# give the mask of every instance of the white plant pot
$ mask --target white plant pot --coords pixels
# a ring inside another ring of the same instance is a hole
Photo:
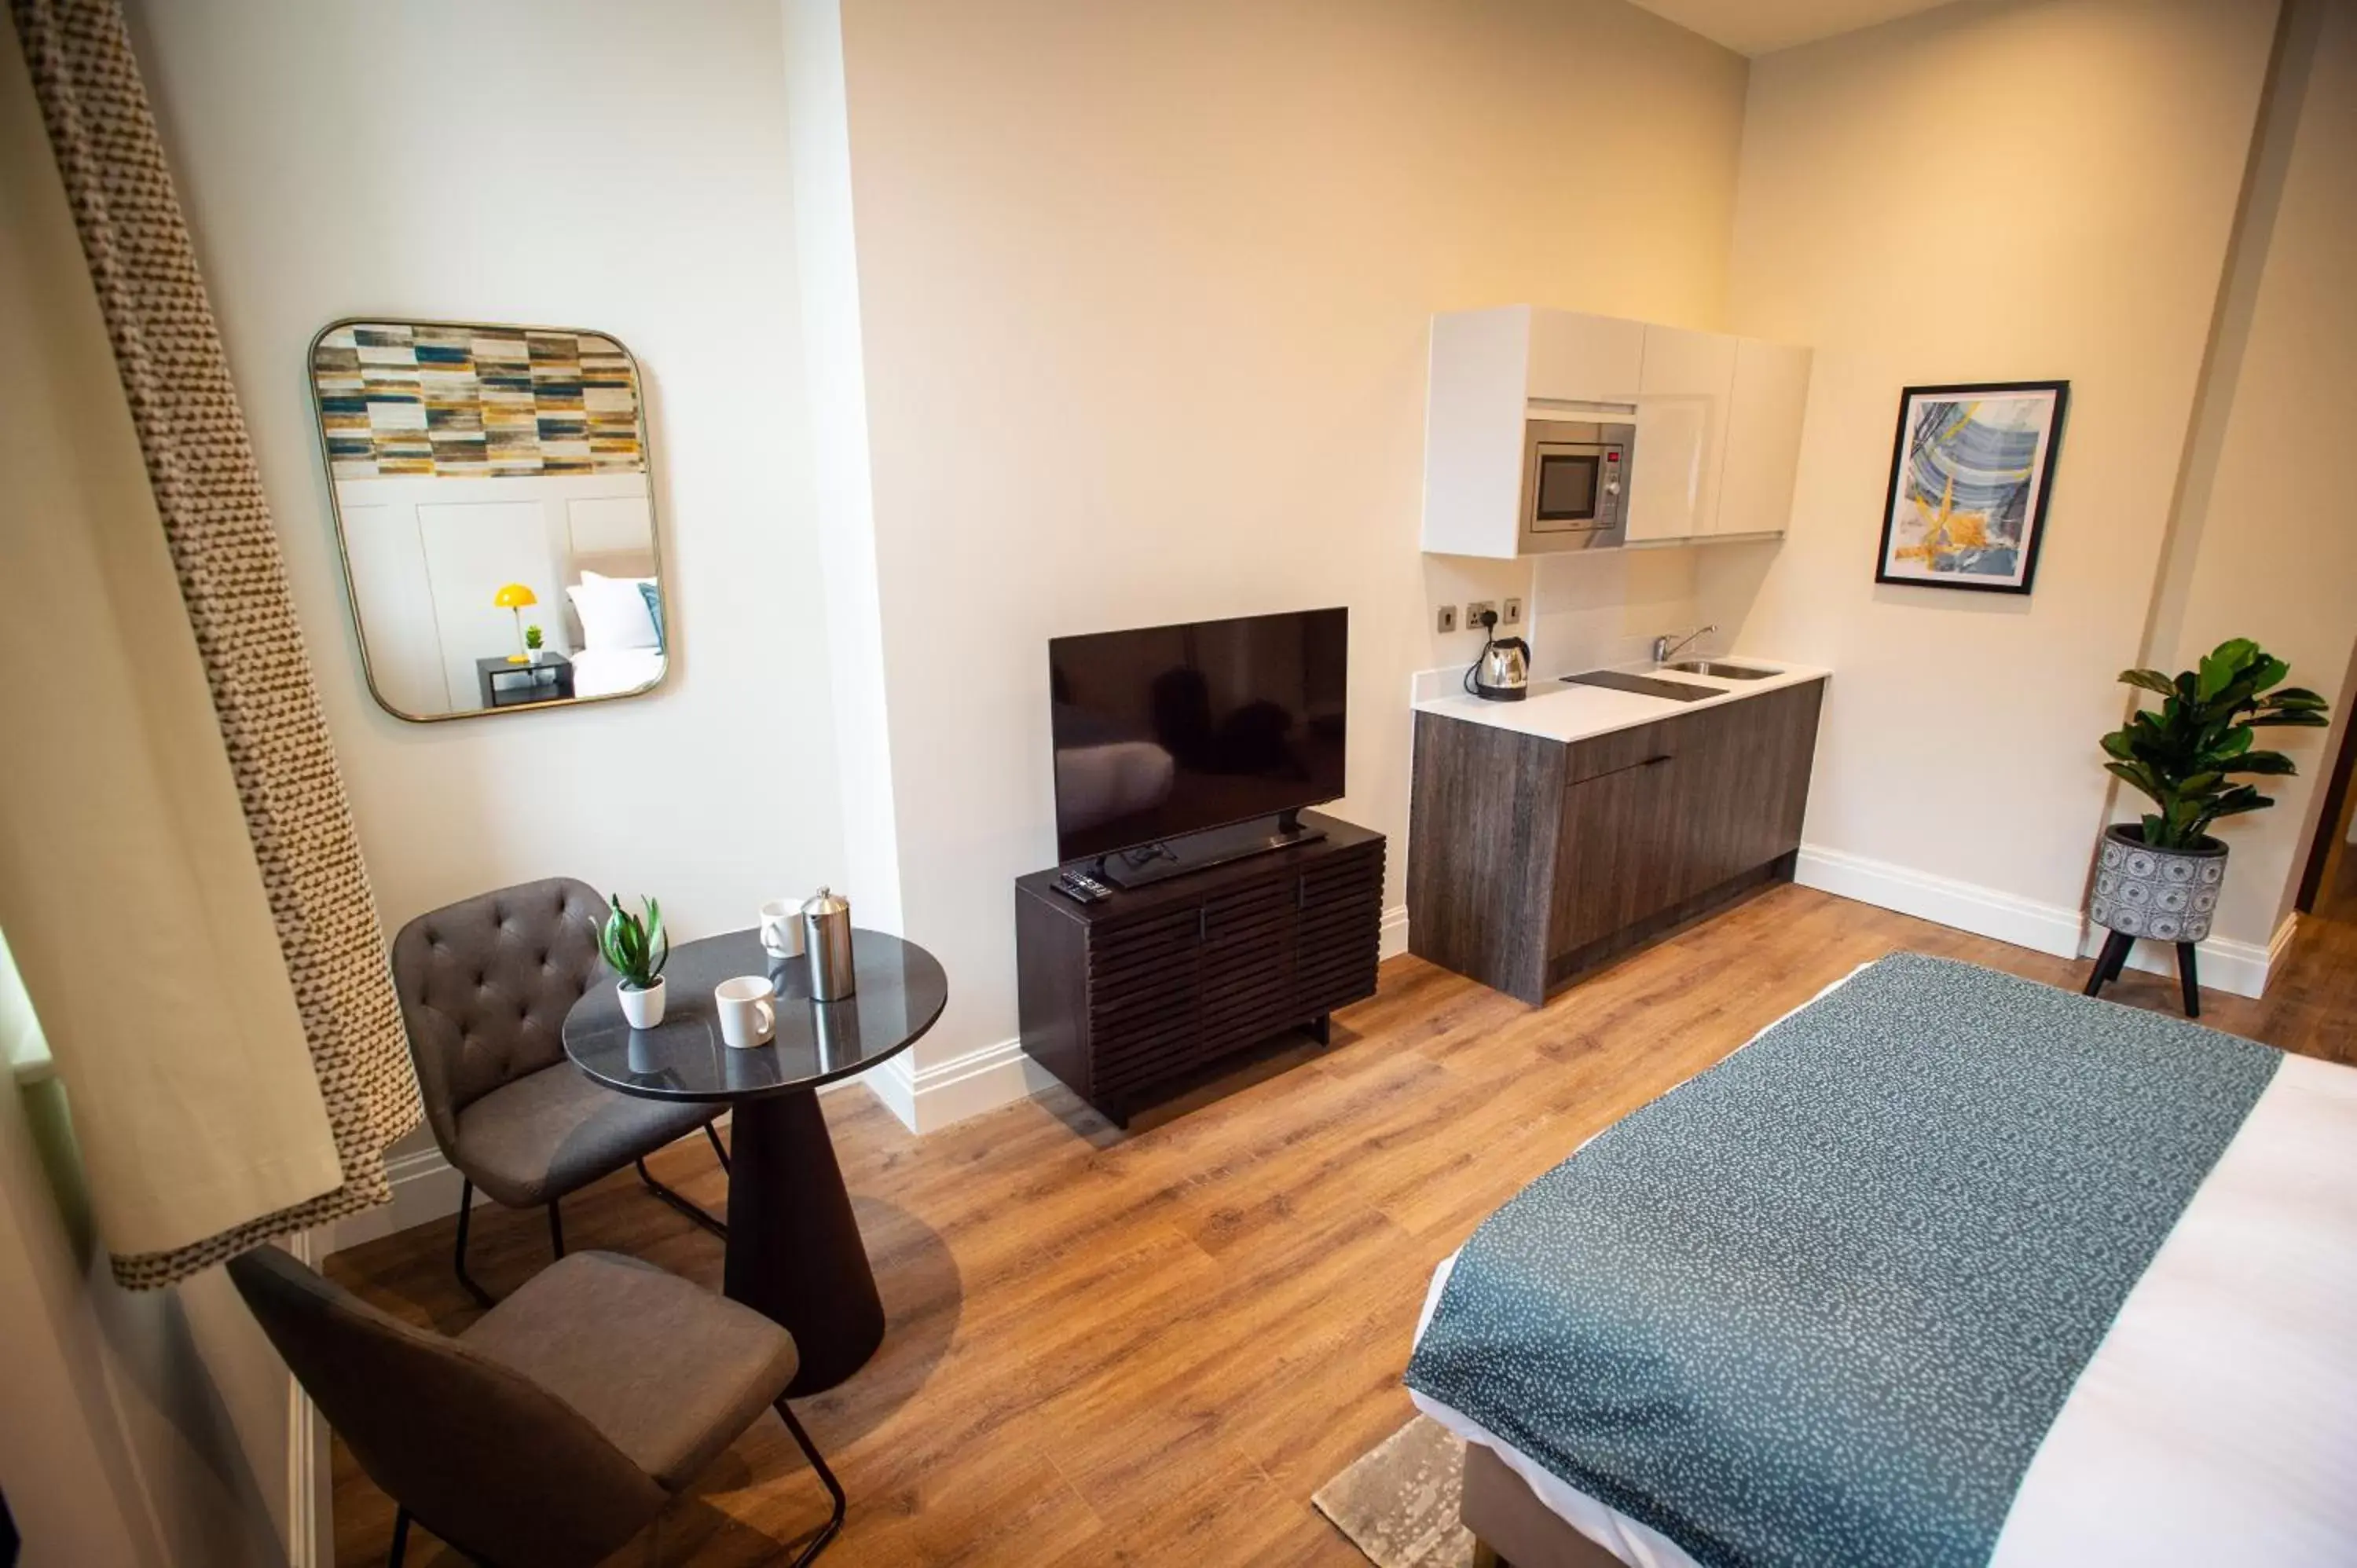
[[[659,1026],[664,1015],[667,981],[664,977],[659,977],[646,989],[634,989],[618,982],[618,994],[625,1018],[633,1029],[648,1029]]]

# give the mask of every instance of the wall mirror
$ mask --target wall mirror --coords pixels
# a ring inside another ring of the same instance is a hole
[[[309,371],[346,578],[370,689],[380,704],[404,720],[428,722],[642,694],[663,679],[673,627],[663,589],[638,365],[616,338],[579,329],[379,319],[337,321],[313,339]]]

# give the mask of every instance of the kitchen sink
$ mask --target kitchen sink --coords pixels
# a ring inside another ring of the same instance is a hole
[[[1614,670],[1598,670],[1561,677],[1566,682],[1591,685],[1683,702],[1693,702],[1725,694],[1719,690]]]
[[[1709,660],[1691,660],[1664,665],[1663,669],[1733,680],[1750,680],[1765,678],[1781,673],[1779,670],[1747,666]]]

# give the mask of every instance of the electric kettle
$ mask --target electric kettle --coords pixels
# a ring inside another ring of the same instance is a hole
[[[1474,695],[1491,701],[1519,701],[1527,698],[1530,649],[1520,638],[1491,639],[1488,642],[1468,678]]]

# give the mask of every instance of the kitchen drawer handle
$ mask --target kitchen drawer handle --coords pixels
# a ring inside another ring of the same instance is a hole
[[[1651,767],[1674,760],[1674,754],[1663,754],[1647,758],[1639,766]]]

